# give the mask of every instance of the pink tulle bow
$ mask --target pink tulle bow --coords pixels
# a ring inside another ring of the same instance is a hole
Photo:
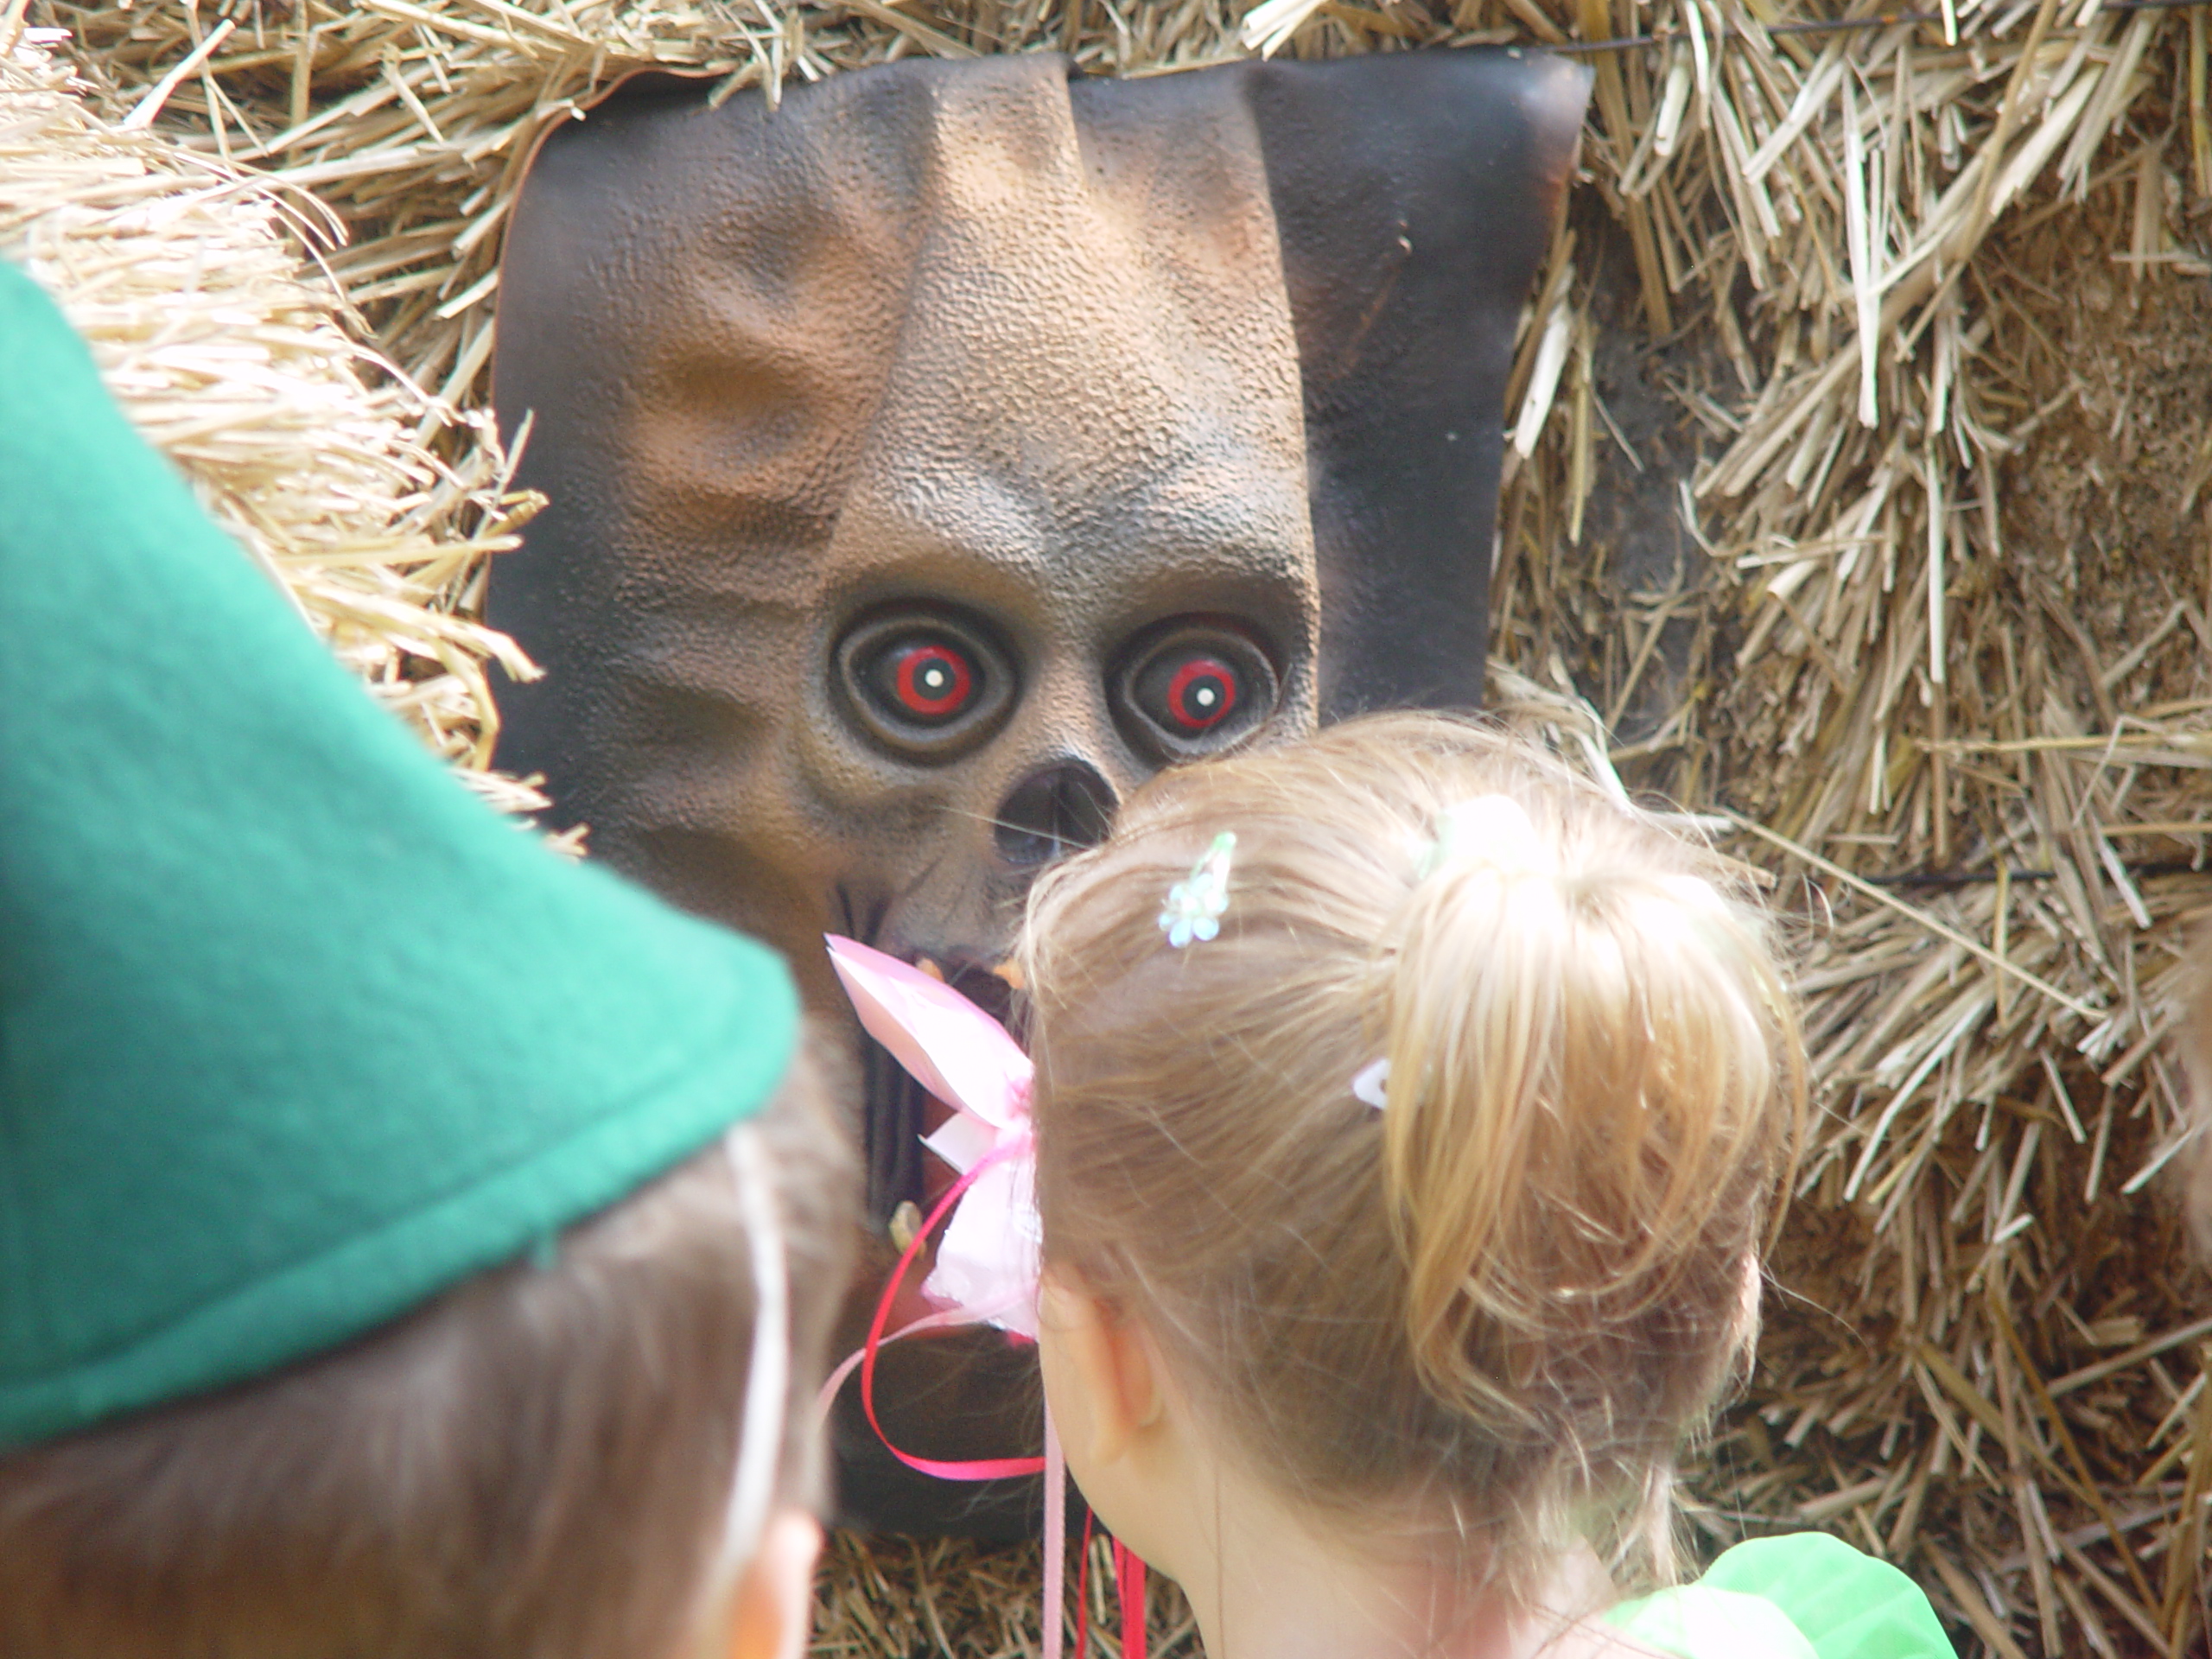
[[[1029,1107],[1033,1064],[1001,1025],[952,988],[893,957],[843,937],[826,936],[833,964],[867,1031],[954,1115],[924,1142],[969,1181],[945,1226],[932,1272],[922,1287],[930,1300],[1034,1340],[1041,1232],[1036,1205]]]

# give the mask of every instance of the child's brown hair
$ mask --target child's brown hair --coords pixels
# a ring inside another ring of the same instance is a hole
[[[546,1255],[470,1278],[404,1320],[280,1373],[0,1457],[0,1659],[337,1659],[382,1654],[413,1659],[658,1659],[679,1654],[744,1562],[733,1487],[764,1453],[758,1497],[811,1504],[820,1477],[810,1411],[853,1243],[854,1167],[824,1081],[821,1047],[810,1044],[761,1114],[626,1200],[549,1241]],[[787,1302],[785,1337],[757,1342],[761,1303]],[[751,1445],[741,1425],[778,1419],[769,1446]],[[779,1396],[754,1402],[754,1356]]]
[[[1525,745],[1473,721],[1403,713],[1345,722],[1303,744],[1165,774],[1129,801],[1110,842],[1040,881],[1026,932],[1046,1257],[1142,1312],[1198,1404],[1293,1500],[1439,1539],[1492,1582],[1526,1589],[1548,1554],[1580,1538],[1667,1574],[1675,1459],[1745,1358],[1755,1328],[1756,1254],[1795,1157],[1804,1105],[1802,1047],[1763,921],[1715,856]],[[1176,950],[1162,935],[1161,899],[1223,830],[1236,836],[1219,937]],[[1388,1058],[1382,1109],[1354,1097],[1354,1078]],[[1438,847],[1440,823],[1456,815],[1477,844]],[[1520,832],[1484,842],[1485,820]]]

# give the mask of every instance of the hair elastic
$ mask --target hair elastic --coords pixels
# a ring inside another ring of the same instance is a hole
[[[1508,796],[1494,793],[1471,798],[1446,809],[1437,817],[1434,839],[1424,850],[1416,868],[1416,880],[1424,880],[1449,865],[1465,862],[1489,866],[1501,874],[1528,875],[1555,874],[1559,867],[1554,852],[1544,844],[1522,804]]]

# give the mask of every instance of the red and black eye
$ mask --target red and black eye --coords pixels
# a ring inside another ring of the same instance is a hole
[[[1236,669],[1215,656],[1202,652],[1184,660],[1168,677],[1161,702],[1167,722],[1185,734],[1195,734],[1216,727],[1232,714],[1240,697]]]
[[[836,679],[845,709],[874,741],[903,755],[924,761],[948,758],[987,738],[1010,707],[1016,690],[1014,672],[993,630],[960,613],[918,607],[872,616],[850,629],[834,649]]]
[[[1249,638],[1224,626],[1181,623],[1154,633],[1131,651],[1119,680],[1117,702],[1124,723],[1136,737],[1172,757],[1213,749],[1246,731],[1273,711],[1277,687],[1270,660]]]
[[[886,653],[880,671],[897,712],[920,723],[937,724],[957,717],[974,702],[980,677],[976,667],[957,646],[942,640],[925,639],[897,645]]]

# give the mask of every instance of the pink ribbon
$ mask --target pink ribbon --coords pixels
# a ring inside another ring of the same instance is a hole
[[[891,1442],[878,1419],[874,1397],[875,1362],[885,1338],[885,1329],[898,1288],[927,1236],[948,1209],[958,1202],[993,1160],[1015,1154],[995,1151],[944,1194],[904,1252],[879,1300],[860,1357],[862,1405],[867,1420],[886,1447],[905,1465],[923,1473],[950,1480],[979,1480],[1038,1474],[1046,1470],[1046,1457],[950,1460],[931,1459],[911,1454]],[[948,1310],[947,1325],[982,1322],[964,1310]],[[900,1335],[937,1321],[925,1319],[906,1328]],[[842,1368],[836,1383],[849,1371],[849,1366]]]

